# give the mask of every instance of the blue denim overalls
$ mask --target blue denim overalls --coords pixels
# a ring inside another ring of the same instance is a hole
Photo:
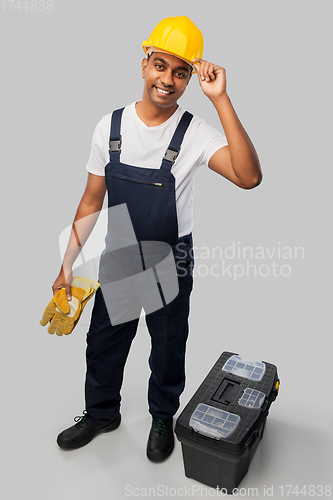
[[[143,241],[161,241],[171,244],[178,272],[179,293],[175,299],[158,310],[146,315],[146,322],[151,338],[151,351],[149,359],[151,374],[149,381],[148,396],[149,411],[154,418],[170,418],[175,414],[179,406],[179,397],[185,386],[185,348],[188,332],[189,300],[193,282],[192,272],[193,266],[192,234],[178,238],[178,225],[175,194],[175,179],[171,171],[174,162],[180,152],[181,143],[192,118],[189,112],[184,113],[176,129],[159,169],[153,169],[124,164],[120,162],[121,143],[121,125],[123,108],[113,112],[111,121],[110,140],[110,161],[105,168],[105,177],[108,194],[108,206],[112,207],[126,203],[138,242]],[[101,290],[96,293],[89,331],[87,335],[87,349],[86,353],[87,369],[85,391],[87,413],[98,423],[110,422],[119,411],[121,398],[120,393],[124,368],[131,344],[136,333],[139,318],[117,325],[111,325]]]

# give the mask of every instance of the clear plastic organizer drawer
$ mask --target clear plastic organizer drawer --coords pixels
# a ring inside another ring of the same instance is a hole
[[[266,397],[264,393],[254,389],[248,388],[246,388],[243,392],[242,397],[238,400],[238,404],[241,406],[254,409],[259,409],[263,405],[265,398]]]
[[[196,432],[201,434],[218,440],[229,437],[236,429],[241,419],[240,416],[220,409],[215,408],[203,403],[199,403],[191,416],[189,424]]]
[[[256,362],[248,359],[237,355],[232,355],[227,361],[222,368],[222,371],[236,375],[250,380],[257,381],[261,381],[265,373],[266,367],[265,363],[260,362]]]

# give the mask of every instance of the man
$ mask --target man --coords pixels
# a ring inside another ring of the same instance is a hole
[[[223,68],[202,59],[203,41],[201,33],[188,17],[166,18],[159,23],[143,46],[147,56],[142,62],[142,74],[144,85],[142,100],[102,118],[94,132],[91,152],[87,167],[89,174],[86,188],[73,221],[84,220],[101,210],[105,194],[108,189],[109,208],[126,204],[138,241],[164,241],[171,245],[178,270],[179,293],[176,298],[159,309],[146,315],[146,322],[153,343],[149,361],[151,372],[148,394],[149,410],[152,416],[152,423],[147,446],[147,455],[150,460],[158,462],[168,458],[174,447],[173,417],[179,406],[179,397],[184,388],[185,378],[184,368],[185,346],[188,334],[189,299],[192,288],[192,208],[194,188],[194,175],[198,167],[203,164],[243,189],[252,189],[260,183],[262,177],[259,161],[254,147],[236,115],[226,90],[226,76]],[[117,325],[111,324],[101,289],[96,294],[87,341],[86,411],[76,424],[59,434],[57,441],[59,446],[65,449],[74,449],[86,444],[99,433],[115,430],[120,424],[120,392],[125,362],[138,325],[138,318]],[[190,81],[193,72],[197,73],[201,89],[216,109],[227,138],[203,121],[180,108],[178,102]],[[54,293],[62,287],[66,287],[67,299],[71,300],[70,284],[73,264],[92,227],[87,224],[79,236],[73,231],[60,273],[53,286]],[[100,273],[105,262],[102,255]]]

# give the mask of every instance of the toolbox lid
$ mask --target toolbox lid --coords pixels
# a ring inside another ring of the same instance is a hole
[[[236,355],[232,355],[226,362],[221,370],[250,380],[257,381],[261,381],[264,375],[266,368],[265,363],[261,362],[256,362],[243,357]]]
[[[211,406],[203,403],[199,403],[190,418],[189,426],[193,428],[197,432],[201,434],[218,440],[227,438],[235,431],[241,419],[240,416]]]
[[[238,399],[238,404],[241,406],[249,408],[258,409],[263,405],[265,398],[266,397],[264,393],[254,389],[248,388],[246,388],[243,392],[243,394],[239,400]]]

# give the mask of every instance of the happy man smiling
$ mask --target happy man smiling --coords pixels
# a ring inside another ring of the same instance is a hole
[[[261,182],[262,176],[259,161],[254,147],[237,116],[226,91],[226,74],[224,68],[202,59],[203,43],[202,34],[189,18],[183,17],[163,19],[142,46],[148,57],[142,60],[142,74],[144,85],[142,100],[104,116],[95,128],[88,165],[88,181],[73,222],[100,211],[107,190],[109,207],[114,207],[125,203],[131,218],[137,241],[163,241],[170,244],[178,267],[183,272],[178,276],[179,292],[176,298],[159,309],[145,316],[152,344],[149,362],[151,373],[149,381],[148,400],[152,421],[146,451],[149,459],[156,462],[162,461],[170,455],[174,446],[173,417],[179,406],[179,398],[185,383],[185,349],[188,332],[189,301],[193,282],[193,244],[192,240],[194,183],[195,171],[203,164],[243,189],[252,189]],[[76,424],[60,433],[57,439],[58,445],[65,449],[74,449],[85,445],[98,434],[116,429],[120,423],[120,393],[126,359],[138,325],[138,318],[115,326],[111,324],[101,289],[98,288],[87,338],[86,410]],[[197,73],[200,86],[217,111],[225,136],[196,116],[184,111],[177,103],[191,80],[193,71]],[[91,231],[91,226],[81,237],[78,247],[73,230],[60,272],[53,286],[53,293],[65,286],[68,300],[71,296],[70,284],[73,264]],[[184,245],[186,255],[184,267],[184,250],[179,251],[179,244]]]

